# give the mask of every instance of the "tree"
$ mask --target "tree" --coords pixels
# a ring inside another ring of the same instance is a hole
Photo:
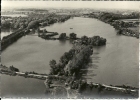
[[[55,68],[56,66],[56,61],[55,60],[51,60],[49,64],[51,68]]]
[[[78,34],[72,33],[71,32],[69,36],[71,40],[72,39],[76,39],[77,35]]]
[[[1,27],[4,28],[10,28],[10,22],[8,21],[2,20],[1,23]]]
[[[88,43],[88,37],[86,36],[82,36],[81,39],[82,44],[83,44],[87,45]]]
[[[59,36],[60,39],[66,39],[66,33],[61,33]]]
[[[44,28],[43,33],[46,33],[48,31],[45,29]]]
[[[122,32],[122,29],[119,29],[117,32],[117,34],[122,34],[123,30]]]
[[[36,21],[32,21],[29,23],[27,28],[30,29],[34,28],[38,28],[39,26],[39,21],[35,20]]]
[[[75,55],[73,59],[71,61],[68,67],[69,67],[69,73],[73,74],[74,72],[76,76],[77,75],[78,75],[80,69],[88,60],[89,62],[89,58],[93,51],[92,52],[91,46],[87,46],[81,50],[80,51],[77,55]]]
[[[93,88],[93,86],[92,81],[89,85],[91,91]]]
[[[8,68],[12,71],[19,72],[19,69],[18,69],[14,67],[13,66],[13,65]]]

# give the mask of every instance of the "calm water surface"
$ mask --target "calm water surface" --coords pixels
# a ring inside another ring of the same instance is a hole
[[[124,84],[132,86],[138,87],[139,79],[139,68],[138,57],[139,51],[138,47],[139,43],[139,40],[133,37],[122,36],[116,35],[115,29],[111,26],[96,19],[84,18],[80,18],[76,17],[74,18],[69,20],[64,23],[57,23],[51,26],[47,27],[44,27],[49,31],[51,31],[61,33],[67,33],[67,35],[72,32],[76,33],[78,37],[85,35],[89,36],[98,35],[107,39],[107,44],[106,46],[98,47],[94,47],[94,52],[92,56],[91,55],[92,61],[89,65],[88,77],[89,77],[88,81],[92,81],[98,83],[102,83],[110,85],[110,84],[115,85],[120,85]],[[4,51],[2,53],[2,63],[8,66],[13,65],[18,68],[22,71],[34,71],[40,73],[48,73],[50,69],[49,66],[49,62],[51,59],[55,59],[58,63],[60,57],[62,56],[64,52],[68,51],[72,46],[69,41],[64,42],[58,41],[44,40],[36,36],[25,36],[20,39],[15,43],[10,46]],[[7,96],[7,97],[11,95],[13,96],[22,95],[26,97],[29,96],[34,97],[38,94],[41,94],[42,98],[44,95],[44,86],[43,81],[38,80],[34,79],[27,79],[20,77],[13,77],[4,75],[3,74],[1,78],[2,82],[2,96]],[[72,28],[74,29],[69,29]],[[15,87],[17,88],[12,88]]]

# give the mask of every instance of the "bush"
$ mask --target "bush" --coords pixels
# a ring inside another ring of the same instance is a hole
[[[27,28],[30,29],[39,27],[39,21],[35,20],[37,21],[32,21],[29,23]]]
[[[61,39],[66,39],[66,33],[61,33],[59,37]]]
[[[71,40],[72,39],[76,39],[77,35],[78,34],[72,33],[71,32],[69,36]]]

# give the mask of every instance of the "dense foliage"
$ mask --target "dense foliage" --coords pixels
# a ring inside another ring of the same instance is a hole
[[[59,35],[59,39],[66,39],[66,33],[62,33]]]
[[[52,75],[58,75],[56,74],[62,75],[67,74],[64,70],[64,68],[73,57],[75,53],[75,50],[74,49],[70,49],[69,52],[66,52],[62,55],[58,64],[57,65],[55,60],[51,60],[50,63],[51,70],[50,73]]]
[[[8,68],[12,71],[19,72],[19,69],[14,67],[15,66],[11,66]]]
[[[32,21],[29,23],[27,28],[30,29],[34,28],[38,28],[39,26],[39,21],[35,20],[36,21]]]
[[[65,76],[72,75],[78,75],[78,73],[80,69],[80,68],[84,67],[85,64],[88,63],[90,56],[91,55],[93,51],[92,50],[92,46],[98,46],[105,45],[106,43],[106,39],[103,38],[98,36],[89,37],[85,36],[82,36],[81,39],[75,40],[78,41],[74,43],[73,48],[69,50],[70,51],[64,53],[63,56],[61,56],[58,64],[57,65],[55,60],[51,60],[50,63],[51,70],[50,73],[52,75],[67,75]],[[66,35],[64,32],[60,35],[62,40],[63,39],[67,36]]]
[[[68,70],[71,75],[75,74],[76,76],[79,72],[81,68],[82,69],[84,66],[89,60],[89,58],[93,51],[92,52],[92,47],[91,46],[87,46],[84,48],[76,55],[74,57],[71,61],[69,65],[69,66]]]
[[[108,23],[114,27],[117,31],[118,34],[122,34],[127,36],[131,36],[139,38],[139,32],[137,31],[139,26],[139,20],[138,22],[139,17],[139,13],[135,12],[127,13],[121,13],[105,12],[96,13],[92,12],[94,13],[86,14],[86,15],[92,18],[96,18],[106,23]],[[133,19],[137,21],[131,21],[129,20],[134,20]],[[133,28],[135,29],[130,29]]]
[[[78,42],[81,44],[87,45],[98,46],[105,45],[106,43],[106,39],[103,38],[99,36],[88,37],[86,36],[82,36],[80,40]]]
[[[77,34],[73,33],[70,33],[69,37],[71,38],[69,39],[76,39],[77,38]]]
[[[18,17],[10,17],[2,16],[1,19],[1,28],[4,29],[9,29],[9,28],[13,29],[26,28],[26,27],[30,28],[34,28],[34,25],[36,29],[36,25],[37,27],[39,22],[40,26],[45,26],[53,24],[57,22],[63,22],[67,20],[72,16],[68,15],[60,15],[45,13],[47,14],[34,13],[30,13],[32,14],[28,14],[27,17],[20,17],[22,16]]]

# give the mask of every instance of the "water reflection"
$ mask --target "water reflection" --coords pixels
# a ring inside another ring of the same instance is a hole
[[[63,39],[65,40],[59,40],[59,42],[63,44],[64,46],[67,40]]]

